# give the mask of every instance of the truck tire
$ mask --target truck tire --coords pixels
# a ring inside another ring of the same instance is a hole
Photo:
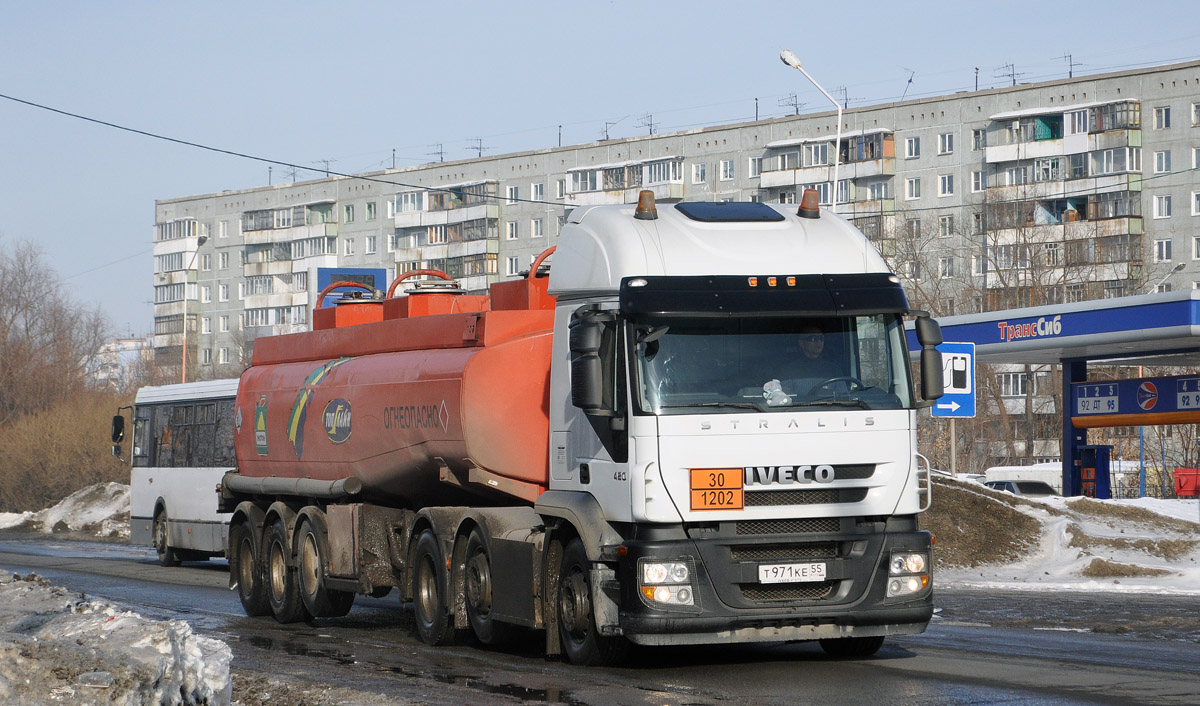
[[[468,621],[479,642],[488,645],[503,644],[511,635],[511,625],[497,621],[492,617],[493,593],[494,585],[490,558],[482,531],[477,527],[471,531],[467,541],[464,584],[465,604]]]
[[[630,645],[622,636],[601,636],[596,628],[592,603],[593,588],[590,583],[591,563],[580,538],[573,538],[567,545],[563,553],[556,604],[558,626],[563,653],[572,664],[583,666],[610,666],[620,663],[627,656]]]
[[[230,543],[236,553],[229,570],[237,572],[238,594],[245,613],[252,617],[271,615],[271,608],[268,599],[262,560],[260,553],[262,545],[261,539],[256,536],[254,522],[246,517],[240,524],[231,529],[232,535]]]
[[[874,655],[881,647],[886,639],[883,635],[874,637],[856,637],[825,639],[819,640],[820,646],[827,655],[837,658],[860,658]]]
[[[327,565],[328,549],[326,530],[323,522],[318,519],[307,518],[301,523],[298,533],[299,539],[297,563],[300,595],[305,608],[314,617],[341,617],[347,614],[353,606],[355,594],[347,591],[332,590],[327,587],[325,579],[325,569]]]
[[[169,544],[168,519],[166,508],[160,506],[154,515],[153,524],[153,539],[160,566],[173,567],[179,565],[180,559],[176,552]]]
[[[412,589],[415,623],[418,636],[425,644],[436,646],[456,644],[461,641],[462,631],[455,629],[453,620],[449,613],[444,593],[446,564],[438,542],[432,531],[425,529],[418,537],[413,551],[412,572]]]
[[[291,557],[290,545],[282,518],[276,518],[266,531],[264,537],[266,563],[267,595],[271,610],[278,623],[290,623],[304,621],[311,618],[301,599],[296,573],[288,564]]]

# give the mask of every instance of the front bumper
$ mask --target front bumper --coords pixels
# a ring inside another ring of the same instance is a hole
[[[924,551],[931,562],[931,534],[916,530],[913,518],[895,518],[886,521],[867,518],[833,518],[817,531],[796,533],[792,528],[813,529],[784,521],[774,528],[734,522],[687,526],[677,537],[650,537],[625,541],[626,552],[616,566],[616,580],[608,585],[619,593],[619,632],[634,643],[652,645],[799,640],[923,633],[932,615],[932,582],[918,593],[887,599],[888,563],[893,549]],[[639,590],[638,563],[642,557],[656,561],[686,561],[693,567],[694,606],[663,606],[644,599]],[[758,583],[758,565],[819,562],[827,565],[824,581],[772,584]]]

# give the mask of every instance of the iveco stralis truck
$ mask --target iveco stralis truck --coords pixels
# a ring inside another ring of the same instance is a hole
[[[384,595],[394,589],[414,606],[418,635],[429,644],[446,644],[468,635],[493,644],[517,627],[545,631],[547,651],[579,664],[611,664],[633,643],[644,645],[816,640],[832,655],[871,655],[888,635],[922,632],[931,618],[931,539],[916,519],[931,501],[928,468],[915,447],[917,411],[942,391],[937,322],[910,308],[897,278],[861,233],[835,214],[821,212],[811,191],[800,207],[751,203],[656,203],[648,191],[636,205],[576,208],[562,229],[547,276],[544,252],[524,278],[494,284],[488,295],[464,294],[444,272],[420,283],[408,273],[389,288],[314,309],[314,331],[259,339],[238,390],[235,425],[237,468],[221,482],[221,511],[230,512],[230,575],[247,613],[289,621],[346,614],[356,594]],[[914,392],[904,332],[904,316],[913,316],[922,349],[920,400]]]

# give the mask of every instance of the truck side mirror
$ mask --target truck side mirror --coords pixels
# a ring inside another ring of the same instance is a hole
[[[920,362],[921,370],[921,395],[924,402],[921,406],[930,406],[944,394],[944,385],[941,353],[935,347],[943,342],[940,325],[926,314],[922,313],[915,321],[915,328],[918,341],[922,347]]]
[[[569,336],[569,347],[571,355],[571,392],[572,404],[590,415],[609,416],[615,412],[604,404],[604,387],[603,364],[600,354],[602,343],[602,323],[591,318],[581,318],[571,322]]]
[[[124,437],[125,421],[123,416],[118,414],[112,418],[112,423],[111,440],[114,444],[118,444],[122,441]],[[114,455],[119,455],[119,452],[114,452]]]

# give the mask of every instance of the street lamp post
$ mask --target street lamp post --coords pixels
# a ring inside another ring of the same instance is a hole
[[[199,252],[199,248],[207,241],[208,236],[204,235],[200,235],[197,240],[197,249],[193,254],[185,271],[184,307],[183,320],[183,333],[181,382],[186,384],[187,358],[187,342],[189,309],[188,285],[190,282],[190,274],[194,265]]]
[[[840,155],[840,139],[842,124],[842,107],[803,67],[798,57],[790,50],[784,49],[779,56],[785,64],[800,71],[833,105],[837,112],[837,119],[833,176],[833,191],[831,200],[834,212],[836,212]]]

